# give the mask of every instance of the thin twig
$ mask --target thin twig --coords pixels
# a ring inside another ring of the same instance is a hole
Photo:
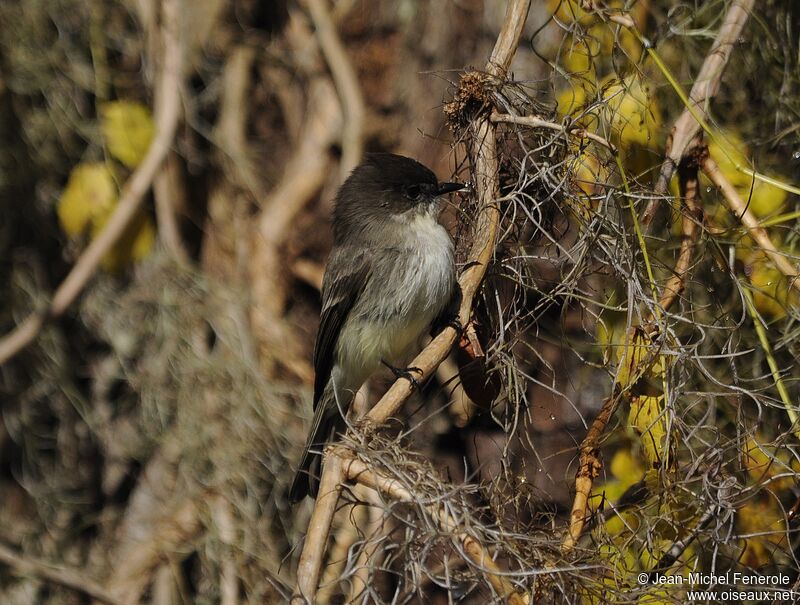
[[[661,204],[661,198],[667,191],[673,173],[700,129],[699,116],[703,121],[707,118],[710,102],[719,89],[722,76],[734,46],[740,37],[754,4],[754,0],[735,0],[728,11],[715,40],[693,85],[689,98],[690,102],[676,121],[672,131],[670,144],[655,186],[655,197],[651,200],[642,216],[642,223],[646,229],[650,227]]]
[[[766,229],[760,224],[758,219],[725,176],[711,156],[707,155],[702,165],[703,171],[714,184],[721,190],[729,205],[731,210],[748,230],[749,234],[776,266],[789,280],[791,286],[800,291],[800,281],[797,268],[786,258],[785,254],[779,251],[772,241]]]
[[[164,91],[163,101],[156,125],[156,134],[142,162],[123,187],[117,206],[103,229],[81,255],[70,272],[54,293],[53,298],[44,313],[31,315],[0,341],[0,365],[5,363],[35,340],[47,320],[61,316],[81,293],[97,270],[102,259],[118,240],[138,212],[157,173],[173,142],[180,114],[180,94],[182,75],[182,56],[178,20],[180,0],[165,0],[163,29],[164,43],[164,62],[160,76],[158,88]]]
[[[490,555],[476,539],[460,529],[460,522],[449,512],[447,507],[440,505],[424,505],[441,529],[446,532],[453,532],[463,548],[463,552],[478,568],[482,570],[493,589],[511,605],[526,605],[529,599],[527,595],[520,594],[503,574]],[[332,451],[330,458],[342,456],[345,477],[380,492],[396,501],[418,503],[419,499],[400,482],[375,471],[362,461],[353,457],[347,450],[339,448]]]
[[[31,576],[57,584],[86,595],[97,601],[112,605],[123,605],[123,601],[118,599],[97,582],[87,577],[78,571],[52,564],[20,554],[0,543],[0,562],[10,568],[16,576]]]
[[[491,121],[494,123],[509,123],[528,126],[535,128],[544,128],[561,132],[565,132],[580,138],[585,138],[594,141],[610,150],[614,154],[616,151],[616,147],[606,139],[577,125],[570,126],[548,121],[536,116],[517,116],[509,114],[499,113],[491,113]]]

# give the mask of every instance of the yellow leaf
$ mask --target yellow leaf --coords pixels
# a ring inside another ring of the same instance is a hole
[[[154,135],[155,128],[148,108],[137,102],[123,100],[107,103],[101,107],[101,128],[108,150],[112,155],[129,168],[134,168],[140,164],[148,150]]]
[[[797,303],[794,293],[790,294],[790,283],[780,270],[775,267],[773,263],[765,258],[762,254],[758,254],[749,264],[747,274],[753,287],[753,302],[757,310],[763,315],[776,319],[783,318],[787,312],[787,305]]]
[[[780,453],[784,454],[779,456],[775,447],[763,444],[757,436],[747,441],[742,456],[742,461],[750,476],[757,484],[766,484],[768,488],[777,491],[789,490],[794,486],[795,482],[792,476],[794,472],[790,465],[789,456],[785,449]],[[779,475],[787,475],[782,477],[775,479]]]
[[[667,418],[663,408],[663,396],[641,396],[632,398],[630,408],[628,422],[640,437],[642,449],[645,458],[652,467],[659,466],[667,455],[669,449],[666,445],[668,432]]]
[[[784,207],[787,196],[787,192],[766,182],[760,181],[755,181],[752,188],[752,193],[749,187],[742,193],[742,197],[745,202],[749,202],[749,209],[759,218],[764,218],[777,213]]]
[[[748,157],[749,151],[748,147],[735,132],[722,131],[714,140],[710,141],[708,147],[710,156],[718,165],[720,170],[729,182],[738,188],[749,188],[751,183],[751,176],[737,170],[737,165],[743,167],[751,167]]]
[[[564,116],[571,115],[577,111],[584,103],[586,98],[586,90],[580,85],[571,84],[561,92],[557,97],[557,110],[560,115]]]
[[[621,490],[619,494],[621,496],[626,489],[640,480],[644,475],[644,470],[638,460],[633,457],[629,449],[620,449],[614,455],[609,466],[612,476],[621,481]]]
[[[645,148],[656,143],[657,134],[662,121],[659,108],[651,96],[649,88],[638,76],[630,76],[621,80],[613,78],[608,78],[604,81],[603,96],[606,102],[602,110],[605,119],[610,126],[621,147],[626,148],[633,144],[637,144]]]
[[[104,269],[110,272],[120,271],[134,262],[142,259],[150,253],[155,243],[155,228],[151,219],[145,212],[140,211],[135,217],[112,248],[102,259],[101,263]],[[101,232],[111,214],[110,213],[98,219],[92,226],[92,235],[93,239]]]
[[[617,374],[616,383],[619,387],[624,388],[631,386],[641,378],[647,368],[644,367],[646,361],[649,361],[649,353],[651,346],[647,337],[642,329],[638,326],[634,326],[626,333],[625,340],[618,354],[619,360],[619,365]]]
[[[72,237],[79,236],[90,227],[97,217],[108,213],[115,206],[117,199],[117,189],[113,178],[105,163],[91,163],[89,164],[80,164],[73,169],[59,200],[57,210],[60,223],[65,233]]]
[[[748,208],[760,219],[776,213],[782,209],[786,202],[787,192],[768,183],[755,180],[749,175],[736,168],[751,168],[752,164],[749,158],[750,152],[748,147],[737,133],[728,131],[723,131],[709,143],[709,154],[719,166],[720,170],[729,182],[734,185],[742,199],[748,204]]]
[[[586,150],[576,155],[574,159],[569,163],[569,170],[572,176],[571,181],[574,190],[587,196],[595,196],[604,192],[609,179],[610,174],[608,170],[599,160],[596,155]]]
[[[745,548],[740,558],[739,562],[746,567],[756,569],[775,563],[775,552],[786,548],[786,525],[784,513],[780,510],[776,501],[769,496],[761,499],[749,501],[737,510],[737,527],[741,534],[751,536],[744,539]]]

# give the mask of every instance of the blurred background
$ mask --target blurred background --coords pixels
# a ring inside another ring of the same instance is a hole
[[[498,0],[119,0],[4,0],[0,8],[0,326],[4,335],[23,325],[23,344],[0,335],[0,603],[280,603],[288,600],[312,502],[290,508],[285,496],[311,417],[312,357],[334,192],[364,152],[389,151],[417,158],[444,180],[473,180],[465,139],[462,73],[485,65],[503,21],[505,3]],[[578,124],[611,145],[510,124],[500,127],[503,222],[500,245],[475,311],[483,356],[460,347],[404,409],[402,436],[385,444],[384,460],[413,451],[447,483],[471,486],[463,499],[477,521],[497,530],[495,551],[525,585],[545,591],[553,602],[612,603],[635,572],[652,569],[672,545],[693,536],[671,571],[721,567],[786,571],[795,580],[797,472],[797,293],[708,181],[701,181],[704,215],[687,285],[669,316],[670,328],[647,388],[611,420],[603,446],[605,469],[596,481],[592,510],[599,513],[578,553],[577,571],[534,581],[530,569],[564,564],[557,551],[572,501],[579,443],[615,384],[629,327],[644,321],[674,266],[682,240],[677,178],[643,249],[633,217],[647,205],[673,122],[684,108],[675,86],[689,90],[732,1],[611,1],[653,45],[659,65],[633,33],[573,0],[534,2],[502,97],[514,108],[555,124]],[[758,4],[733,53],[711,111],[711,154],[786,257],[796,263],[800,162],[800,9],[789,0],[766,0]],[[445,535],[386,505],[378,558],[367,563],[368,591],[352,594],[368,522],[345,506],[337,520],[320,602],[484,603],[496,598],[466,565],[449,570]],[[465,193],[443,212],[463,263],[471,241],[474,201]],[[365,397],[375,402],[390,381],[389,373],[371,379]],[[75,581],[53,580],[29,561],[46,561]],[[680,592],[651,594],[649,602],[683,602]],[[749,166],[777,180],[772,186],[742,172]],[[106,228],[119,231],[110,248],[97,248]],[[607,514],[622,497],[630,516]],[[80,280],[64,283],[76,266]]]

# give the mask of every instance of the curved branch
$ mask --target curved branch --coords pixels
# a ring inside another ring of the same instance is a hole
[[[18,576],[33,576],[70,589],[88,596],[95,600],[111,605],[122,605],[123,601],[117,598],[95,581],[86,577],[76,570],[69,569],[39,560],[23,556],[0,543],[0,563],[9,567]]]
[[[157,133],[140,165],[125,184],[120,194],[119,203],[103,229],[81,255],[70,272],[57,289],[50,303],[43,313],[31,315],[0,341],[0,365],[5,363],[35,340],[47,320],[61,316],[81,293],[97,270],[103,257],[114,246],[137,213],[173,142],[180,115],[180,93],[182,73],[182,48],[179,37],[180,27],[178,20],[178,0],[165,0],[163,29],[164,41],[164,62],[157,89],[163,92],[157,114]]]
[[[343,181],[360,160],[363,152],[363,137],[365,110],[364,102],[357,76],[348,57],[344,47],[335,29],[335,25],[326,5],[326,0],[306,0],[311,18],[315,28],[320,47],[330,70],[341,103],[344,122],[342,130],[342,155],[340,163],[341,180]]]

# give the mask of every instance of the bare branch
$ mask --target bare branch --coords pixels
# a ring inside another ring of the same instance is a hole
[[[650,226],[661,203],[660,197],[666,193],[673,173],[687,150],[691,141],[696,137],[700,127],[695,115],[706,120],[711,100],[718,91],[722,76],[734,46],[738,40],[753,8],[754,0],[735,0],[729,10],[691,90],[690,97],[691,108],[687,106],[674,124],[666,159],[662,164],[659,176],[655,186],[656,197],[650,201],[642,217],[642,222],[646,229]]]
[[[123,605],[123,601],[118,599],[94,580],[86,577],[78,571],[52,564],[17,553],[0,542],[0,562],[10,568],[15,575],[22,576],[33,576],[49,582],[57,584],[86,595],[95,600],[111,605]]]
[[[363,137],[365,110],[363,98],[357,76],[344,47],[335,29],[335,25],[326,5],[327,0],[306,0],[320,46],[330,70],[341,104],[344,121],[342,132],[342,155],[340,163],[340,177],[343,181],[360,160],[363,152]]]
[[[0,365],[5,363],[24,348],[33,342],[40,332],[46,319],[56,318],[63,314],[81,293],[97,270],[103,257],[114,245],[137,214],[154,179],[173,142],[180,114],[180,94],[182,75],[182,46],[179,38],[180,28],[178,21],[180,0],[165,0],[163,29],[164,43],[164,62],[158,86],[164,93],[156,127],[157,132],[142,162],[125,184],[120,194],[119,203],[103,229],[81,255],[68,275],[57,289],[50,304],[41,316],[33,314],[0,341]]]

